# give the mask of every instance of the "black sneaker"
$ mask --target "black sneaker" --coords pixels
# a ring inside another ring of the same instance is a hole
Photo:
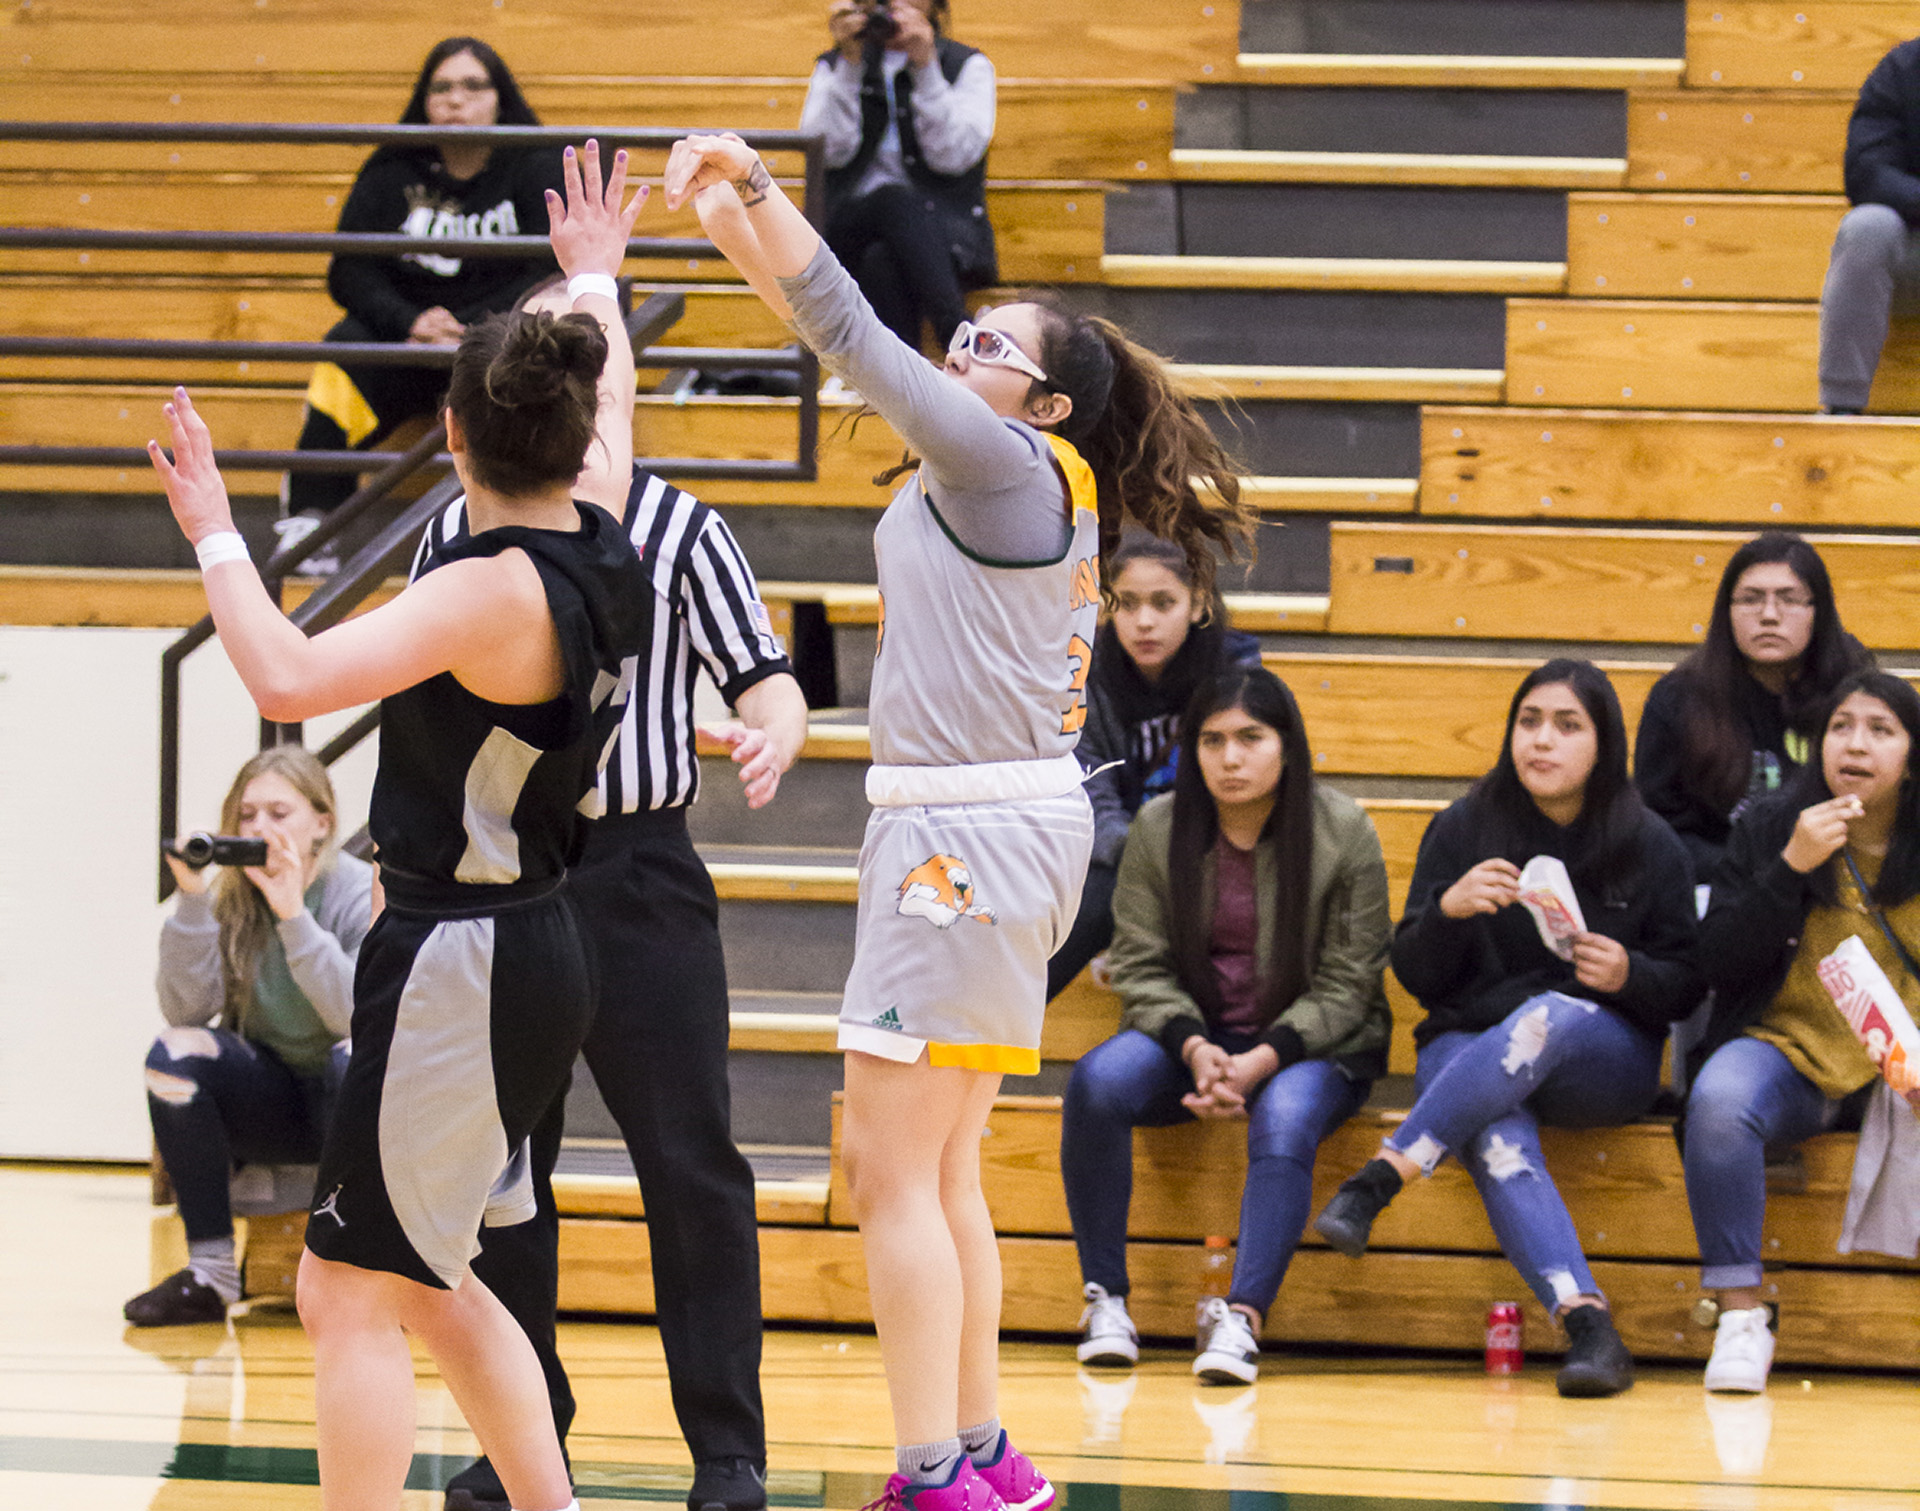
[[[1371,1160],[1354,1176],[1344,1182],[1313,1223],[1313,1228],[1337,1250],[1349,1257],[1358,1258],[1365,1253],[1372,1224],[1402,1188],[1402,1179],[1393,1166],[1382,1158]]]
[[[767,1504],[764,1469],[743,1456],[698,1462],[688,1498],[689,1511],[763,1511]]]
[[[445,1511],[497,1511],[510,1505],[509,1499],[497,1472],[484,1455],[448,1481],[445,1494]]]
[[[190,1268],[184,1268],[125,1304],[122,1311],[125,1319],[134,1326],[147,1327],[215,1323],[224,1323],[227,1317],[227,1302],[213,1289],[198,1279]]]
[[[1590,1398],[1607,1397],[1627,1391],[1633,1384],[1633,1360],[1618,1333],[1609,1310],[1599,1306],[1575,1306],[1561,1319],[1569,1338],[1569,1348],[1555,1381],[1562,1397]]]

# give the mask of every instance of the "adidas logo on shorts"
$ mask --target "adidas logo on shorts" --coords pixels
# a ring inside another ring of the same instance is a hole
[[[872,1021],[872,1027],[881,1028],[904,1032],[903,1026],[894,1007],[890,1007]]]

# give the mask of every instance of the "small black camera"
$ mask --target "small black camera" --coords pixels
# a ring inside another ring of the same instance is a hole
[[[866,19],[859,34],[861,41],[884,46],[894,40],[898,32],[898,25],[892,16],[891,0],[865,0],[863,7],[866,13]]]
[[[199,870],[211,865],[242,867],[267,865],[268,848],[266,839],[219,835],[203,831],[194,831],[162,845],[163,853],[174,857],[192,869]]]

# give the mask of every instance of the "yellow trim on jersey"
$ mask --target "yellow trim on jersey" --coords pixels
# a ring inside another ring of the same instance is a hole
[[[1050,445],[1069,487],[1072,506],[1072,520],[1076,524],[1083,513],[1097,518],[1097,488],[1091,467],[1071,443],[1050,432],[1041,432]]]
[[[927,1041],[927,1061],[933,1067],[966,1069],[1020,1075],[1036,1075],[1040,1068],[1039,1050],[996,1044],[955,1044]]]
[[[314,368],[305,399],[314,410],[333,420],[345,434],[348,444],[356,447],[378,428],[378,419],[347,373],[335,363],[321,363]]]

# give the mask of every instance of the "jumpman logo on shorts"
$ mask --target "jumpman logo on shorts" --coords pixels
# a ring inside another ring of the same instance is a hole
[[[313,1210],[312,1216],[317,1217],[324,1215],[332,1217],[342,1229],[347,1225],[337,1210],[337,1202],[344,1185],[337,1185],[325,1200]]]

